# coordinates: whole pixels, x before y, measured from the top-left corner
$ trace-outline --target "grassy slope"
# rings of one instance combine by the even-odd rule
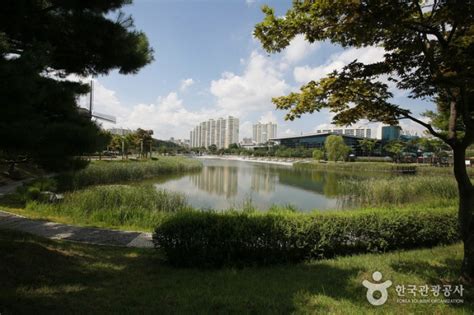
[[[452,306],[441,304],[397,304],[393,285],[389,290],[390,300],[382,307],[372,307],[365,299],[365,289],[360,283],[376,270],[382,271],[385,279],[391,279],[394,284],[458,284],[456,273],[461,263],[462,249],[460,244],[437,248],[377,255],[364,255],[292,265],[261,268],[229,269],[215,270],[177,269],[166,266],[154,250],[145,250],[102,247],[47,240],[0,229],[0,313],[89,313],[239,313],[311,313],[364,314],[379,312],[388,313],[434,313],[441,314],[470,313],[474,312],[472,288],[468,288],[465,305]]]

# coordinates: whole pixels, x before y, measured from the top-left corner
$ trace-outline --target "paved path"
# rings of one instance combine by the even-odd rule
[[[25,232],[52,239],[58,239],[100,245],[118,246],[144,248],[153,248],[152,233],[146,233],[125,231],[113,230],[85,227],[81,227],[41,220],[36,220],[27,218],[0,210],[0,229],[10,229]]]

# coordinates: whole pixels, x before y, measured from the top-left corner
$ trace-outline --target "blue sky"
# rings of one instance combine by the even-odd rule
[[[135,0],[133,4],[125,7],[124,12],[133,15],[136,28],[145,32],[155,52],[155,61],[135,75],[121,75],[115,72],[96,78],[94,98],[96,111],[116,115],[118,120],[116,127],[142,128],[153,129],[157,138],[188,138],[191,127],[203,120],[229,115],[239,116],[241,125],[241,137],[250,136],[252,123],[260,121],[276,121],[278,125],[278,135],[283,136],[311,132],[325,124],[330,123],[331,115],[326,112],[317,113],[292,122],[284,122],[284,112],[275,110],[270,97],[284,95],[310,80],[319,78],[357,58],[370,63],[383,55],[383,49],[373,47],[345,50],[329,43],[310,44],[301,37],[296,38],[284,52],[270,56],[261,49],[261,45],[252,35],[254,25],[264,19],[260,7],[264,3],[274,7],[278,15],[283,15],[290,6],[292,1],[209,0],[205,1],[189,0],[185,1]],[[433,106],[426,102],[409,100],[402,91],[394,91],[397,102],[408,105],[416,115]],[[405,122],[401,127],[419,133],[423,129]],[[372,124],[373,129],[377,132],[378,125]]]

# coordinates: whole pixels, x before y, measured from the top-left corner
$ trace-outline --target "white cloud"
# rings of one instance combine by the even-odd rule
[[[274,113],[273,111],[267,111],[261,116],[259,122],[264,123],[268,123],[270,122],[275,123],[277,122],[277,118]]]
[[[254,123],[250,121],[243,121],[245,122],[241,122],[239,128],[239,136],[241,139],[246,138],[252,138],[253,134],[253,125]]]
[[[215,116],[215,111],[208,109],[203,109],[199,111],[191,111],[186,108],[176,92],[170,92],[167,96],[158,98],[156,104],[139,104],[133,107],[125,123],[128,127],[137,128],[154,129],[154,138],[167,139],[171,136],[182,138],[188,138],[191,129],[200,122]]]
[[[307,41],[303,35],[299,34],[292,39],[290,43],[283,52],[283,62],[292,64],[297,62],[301,60],[308,55],[314,51],[319,47],[319,43],[311,43]]]
[[[359,62],[366,63],[373,63],[382,60],[385,50],[379,47],[365,47],[363,48],[352,48],[339,53],[336,53],[330,56],[328,61],[325,64],[312,68],[308,66],[296,67],[293,72],[294,78],[297,82],[304,83],[314,80],[318,80],[335,70],[341,70],[344,66],[357,59]]]
[[[284,136],[295,136],[297,135],[296,131],[293,130],[289,128],[288,128],[284,130],[283,135]]]
[[[189,78],[181,80],[180,89],[182,91],[186,90],[187,88],[191,86],[195,83],[193,79],[192,78]]]
[[[210,90],[217,99],[217,107],[224,110],[229,111],[236,112],[241,115],[256,111],[269,110],[274,107],[271,102],[272,97],[283,95],[289,90],[289,87],[282,77],[282,73],[278,70],[276,65],[255,50],[250,56],[245,69],[242,75],[237,75],[231,72],[224,72],[219,80],[212,80]]]
[[[250,5],[256,2],[256,0],[245,0],[246,4],[249,5]]]

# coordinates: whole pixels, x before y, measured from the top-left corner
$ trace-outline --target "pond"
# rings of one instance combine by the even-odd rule
[[[158,188],[183,193],[192,207],[204,209],[218,209],[241,208],[250,203],[256,208],[264,210],[269,208],[273,205],[290,205],[302,211],[336,209],[342,206],[337,197],[337,181],[355,177],[351,175],[331,172],[296,170],[289,166],[241,161],[210,159],[203,159],[203,168],[200,172],[162,178],[154,184]]]

